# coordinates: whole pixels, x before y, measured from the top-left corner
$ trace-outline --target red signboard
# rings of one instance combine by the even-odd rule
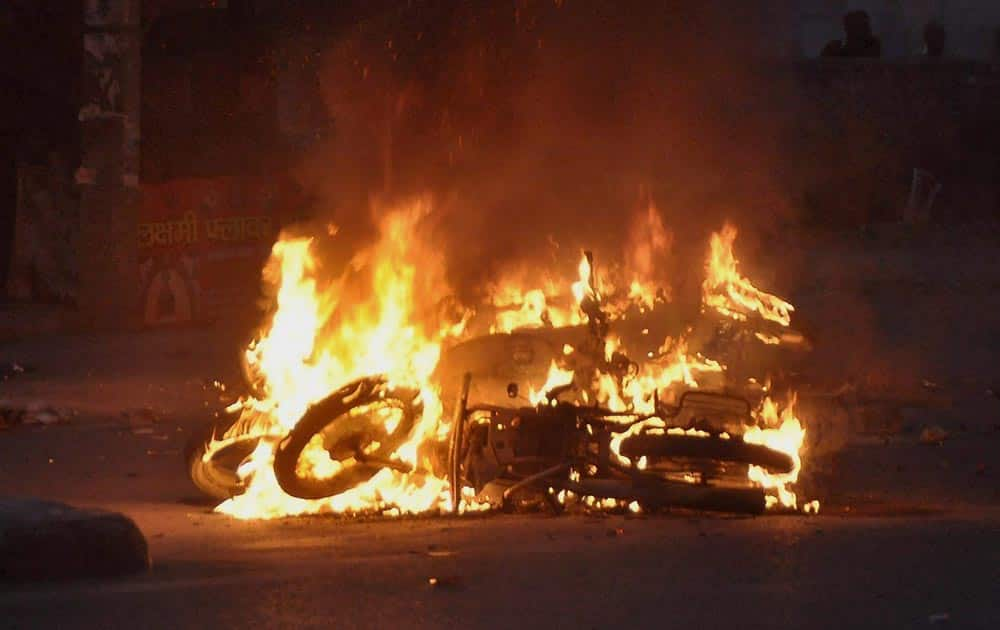
[[[143,186],[143,205],[136,235],[139,253],[143,316],[148,326],[213,319],[234,308],[253,308],[259,284],[260,271],[282,222],[295,212],[300,202],[294,185],[288,179],[233,177],[181,179]]]

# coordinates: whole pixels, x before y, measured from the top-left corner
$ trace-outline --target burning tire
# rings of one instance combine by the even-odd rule
[[[786,474],[794,470],[794,461],[788,454],[762,445],[746,443],[741,439],[724,439],[691,435],[677,435],[645,433],[627,438],[621,443],[621,454],[633,459],[645,456],[651,458],[682,458],[686,459],[752,465],[763,468],[770,473]]]
[[[213,499],[224,500],[241,493],[244,487],[237,473],[238,466],[254,451],[259,441],[259,436],[252,436],[241,439],[237,438],[213,451],[210,456],[206,456],[208,445],[226,430],[211,424],[194,433],[185,446],[184,454],[188,475],[199,490]]]
[[[310,407],[292,430],[278,445],[275,452],[274,467],[277,481],[283,490],[291,496],[306,499],[320,499],[337,495],[365,483],[381,470],[387,468],[407,471],[408,465],[392,458],[393,454],[408,438],[418,414],[417,390],[391,389],[383,378],[369,378],[354,382]]]

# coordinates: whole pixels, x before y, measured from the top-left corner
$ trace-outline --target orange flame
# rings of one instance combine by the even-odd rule
[[[550,365],[546,381],[540,389],[536,391],[533,387],[529,387],[529,399],[532,405],[539,405],[547,403],[547,395],[552,389],[573,383],[574,377],[574,370],[562,368],[553,360]]]
[[[710,252],[706,268],[706,276],[703,286],[703,305],[713,308],[723,315],[740,320],[746,319],[748,313],[757,313],[764,318],[785,326],[789,325],[794,307],[786,301],[757,289],[750,281],[737,272],[738,262],[733,253],[732,247],[737,235],[737,229],[727,222],[720,232],[711,234]]]
[[[432,467],[417,465],[424,446],[445,440],[449,426],[443,421],[437,390],[429,380],[439,358],[441,341],[461,333],[462,322],[449,321],[430,315],[447,293],[442,256],[416,239],[418,225],[431,209],[426,201],[420,200],[388,213],[380,223],[379,242],[354,258],[346,271],[328,287],[319,287],[319,264],[312,239],[282,238],[274,247],[264,275],[277,286],[277,309],[265,333],[246,350],[251,372],[260,379],[262,396],[245,398],[239,407],[240,419],[222,440],[240,435],[263,435],[258,447],[239,470],[247,485],[247,491],[222,503],[216,510],[241,518],[262,518],[324,511],[406,513],[451,508],[446,480],[427,472],[404,473],[386,468],[362,486],[328,499],[308,501],[287,496],[277,484],[272,468],[276,438],[290,430],[308,407],[348,381],[375,374],[386,374],[392,384],[420,389],[423,412],[409,439],[393,456],[424,472]],[[336,465],[318,441],[306,448],[300,463],[315,471],[331,471]],[[344,295],[351,295],[349,306],[341,303]]]
[[[555,327],[572,326],[582,323],[582,317],[575,305],[564,298],[561,283],[551,277],[539,274],[536,268],[526,266],[513,271],[509,271],[497,282],[490,286],[488,302],[496,311],[495,319],[490,328],[490,333],[508,333],[521,328],[535,328],[547,325]]]
[[[672,245],[672,235],[666,228],[655,203],[649,202],[645,211],[637,214],[633,219],[628,246],[625,252],[625,262],[628,286],[628,299],[646,310],[652,309],[659,298],[669,301],[670,297],[669,286],[655,282],[658,267],[662,265]]]
[[[793,509],[798,508],[796,494],[788,488],[797,481],[802,465],[800,452],[805,436],[805,430],[794,412],[794,397],[782,410],[769,398],[765,398],[757,415],[760,424],[765,425],[751,427],[742,436],[747,443],[762,445],[785,453],[791,456],[794,463],[793,469],[788,474],[770,474],[765,469],[755,466],[749,466],[748,478],[765,489],[774,490],[777,494],[768,496],[768,507],[780,506]],[[818,511],[819,504],[816,500],[809,502],[808,507],[812,512]]]

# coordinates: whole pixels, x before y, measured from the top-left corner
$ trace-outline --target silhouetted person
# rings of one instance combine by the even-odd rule
[[[939,58],[943,56],[945,48],[947,36],[943,25],[936,21],[931,21],[924,27],[923,36],[925,47],[925,55],[930,58]]]
[[[846,14],[843,19],[845,34],[845,40],[833,40],[826,45],[821,52],[821,56],[828,57],[848,57],[852,58],[869,57],[880,57],[881,51],[880,40],[873,35],[869,15],[864,11],[853,11]]]

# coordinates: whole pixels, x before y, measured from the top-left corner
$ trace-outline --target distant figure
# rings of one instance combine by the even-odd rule
[[[876,58],[881,56],[881,47],[880,40],[873,35],[869,15],[864,11],[853,11],[846,14],[843,19],[844,30],[846,36],[844,40],[832,40],[822,49],[821,56],[826,57],[841,57],[858,58],[869,57]]]
[[[936,21],[931,21],[924,27],[923,36],[925,47],[925,55],[929,58],[938,58],[943,57],[947,38],[946,32],[942,24]]]

